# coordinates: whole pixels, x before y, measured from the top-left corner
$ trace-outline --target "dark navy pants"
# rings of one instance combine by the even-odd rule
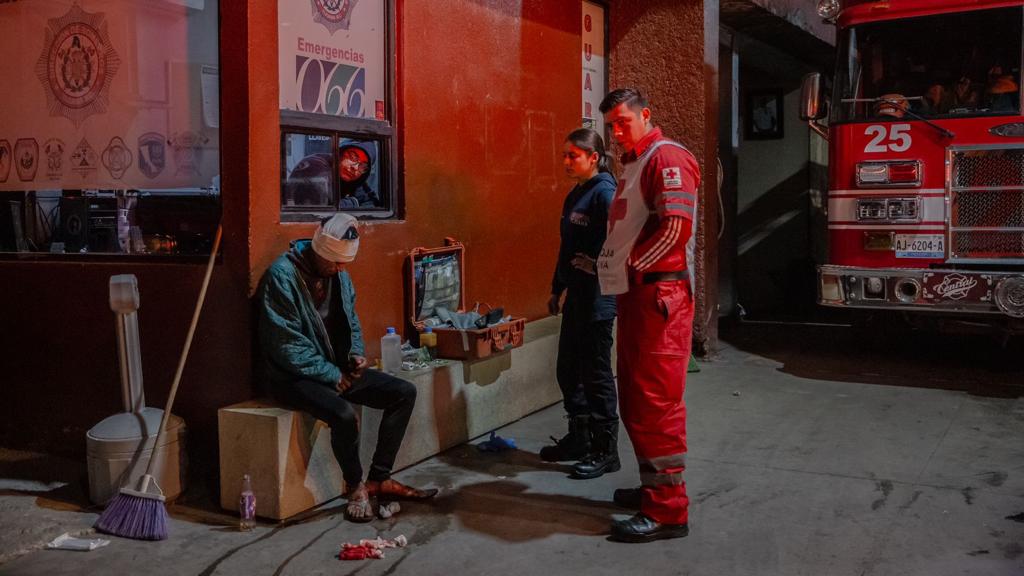
[[[592,320],[592,298],[578,298],[570,291],[566,297],[562,312],[562,321],[559,341],[556,376],[563,395],[565,410],[569,416],[589,415],[595,423],[618,424],[616,387],[611,365],[611,353],[614,318],[603,320]]]

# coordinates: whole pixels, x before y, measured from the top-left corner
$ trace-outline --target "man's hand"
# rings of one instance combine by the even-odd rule
[[[588,274],[595,275],[596,273],[596,260],[583,253],[576,253],[575,257],[570,262],[571,265],[577,269]]]
[[[342,371],[342,376],[336,385],[336,389],[339,394],[343,394],[351,388],[356,380],[360,379],[365,369],[370,365],[365,357],[354,355],[349,358],[348,365]]]
[[[560,310],[560,294],[552,294],[547,304],[549,314],[554,316],[559,314]]]
[[[353,384],[353,379],[349,374],[342,373],[340,378],[335,387],[337,392],[340,394],[343,394],[351,388]]]
[[[354,355],[349,357],[349,363],[348,372],[352,379],[356,379],[360,378],[365,370],[369,366],[369,362],[364,356]]]

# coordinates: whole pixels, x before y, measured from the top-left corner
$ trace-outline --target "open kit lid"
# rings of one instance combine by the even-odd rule
[[[406,264],[406,306],[412,326],[420,332],[424,329],[426,320],[437,315],[435,309],[442,308],[455,312],[465,311],[465,302],[464,245],[452,238],[446,237],[444,247],[436,248],[416,248],[410,251]]]

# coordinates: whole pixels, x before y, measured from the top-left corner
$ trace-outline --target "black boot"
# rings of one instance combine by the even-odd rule
[[[606,473],[618,471],[621,467],[617,449],[618,422],[596,422],[591,419],[591,450],[589,454],[573,466],[572,479],[590,479],[599,477]]]
[[[610,539],[617,542],[642,543],[664,539],[680,538],[687,536],[689,531],[687,524],[660,524],[641,512],[628,519],[617,521],[612,524]]]
[[[585,415],[568,416],[568,434],[561,439],[551,438],[555,442],[555,446],[546,446],[541,449],[539,454],[541,459],[548,462],[552,462],[572,460],[581,460],[590,450],[589,416]]]

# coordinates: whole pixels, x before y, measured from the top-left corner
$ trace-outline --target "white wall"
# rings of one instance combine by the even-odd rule
[[[741,213],[764,194],[800,170],[804,168],[808,160],[808,126],[798,118],[798,110],[800,94],[798,89],[784,95],[784,138],[780,140],[747,140],[741,135],[741,143],[738,152],[739,157],[738,190],[738,212]]]

